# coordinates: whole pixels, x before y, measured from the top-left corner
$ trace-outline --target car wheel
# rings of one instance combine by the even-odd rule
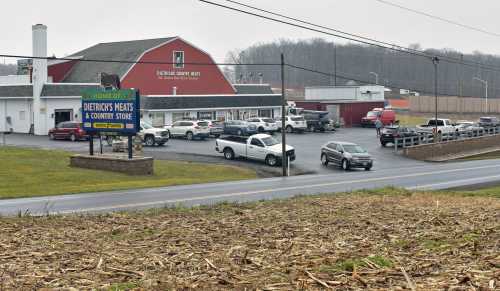
[[[56,139],[55,138],[54,134],[52,133],[49,134],[49,139],[52,140]]]
[[[189,140],[193,140],[193,136],[194,137],[192,132],[187,132],[186,135],[186,139]]]
[[[288,133],[292,133],[293,131],[293,127],[289,125],[289,126],[286,127],[286,132]]]
[[[346,171],[350,169],[349,161],[347,159],[343,159],[341,165],[342,169]]]
[[[264,131],[265,131],[263,127],[259,127],[258,130],[259,133],[264,133]]]
[[[269,166],[273,167],[277,165],[278,163],[278,158],[277,160],[276,156],[272,155],[268,155],[265,160],[265,163]]]
[[[321,157],[321,163],[325,166],[327,166],[329,162],[328,161],[327,156],[324,154],[322,154]]]
[[[382,147],[386,147],[386,144],[388,143],[384,142],[381,142]]]
[[[218,138],[222,135],[218,134],[213,135],[216,137],[214,138]]]
[[[310,132],[315,132],[315,128],[314,125],[310,125],[308,128]]]
[[[242,130],[238,129],[237,131],[237,135],[240,136],[244,135],[243,134]]]
[[[154,146],[155,142],[154,137],[149,135],[145,137],[144,142],[146,146]]]
[[[370,171],[371,170],[371,166],[369,167],[365,167],[365,171]]]
[[[234,152],[231,148],[227,148],[223,150],[224,154],[224,158],[228,160],[233,160],[235,157]]]
[[[75,135],[76,134],[71,134],[70,136],[70,140],[74,142],[78,140],[77,139]]]

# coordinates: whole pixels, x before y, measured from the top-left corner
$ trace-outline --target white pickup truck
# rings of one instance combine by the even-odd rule
[[[424,133],[433,133],[435,128],[437,123],[437,135],[444,134],[456,133],[458,129],[449,119],[429,119],[426,124],[417,126],[417,131]]]
[[[223,154],[226,159],[231,160],[237,157],[241,157],[256,160],[263,161],[270,166],[276,166],[282,162],[282,144],[268,134],[256,134],[249,137],[232,136],[216,139],[216,151]],[[289,159],[291,161],[295,160],[295,151],[293,147],[286,145],[286,155]]]

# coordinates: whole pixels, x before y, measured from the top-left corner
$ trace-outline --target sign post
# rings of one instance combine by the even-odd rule
[[[93,136],[105,132],[128,137],[128,158],[132,160],[132,144],[131,146],[132,137],[140,130],[140,117],[139,113],[140,103],[139,92],[133,89],[115,90],[106,91],[97,89],[85,91],[82,95],[82,117],[83,129],[90,135],[89,150],[91,156],[94,152],[93,145]]]

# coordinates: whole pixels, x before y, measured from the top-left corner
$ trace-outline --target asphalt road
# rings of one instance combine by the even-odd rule
[[[28,213],[33,215],[106,212],[110,211],[155,208],[181,204],[187,206],[218,203],[222,201],[239,202],[291,197],[297,195],[305,195],[323,193],[332,193],[389,186],[404,187],[408,189],[445,189],[477,184],[489,183],[500,180],[500,174],[497,169],[500,165],[500,160],[487,160],[456,163],[431,163],[405,168],[388,168],[370,172],[360,171],[343,172],[339,171],[333,171],[325,175],[306,175],[283,178],[270,178],[257,180],[193,185],[159,188],[82,194],[7,200],[0,200],[0,215],[16,215],[20,213]]]
[[[347,129],[340,129],[336,132],[292,134],[287,135],[287,144],[294,146],[296,150],[297,158],[291,165],[299,172],[326,174],[332,173],[336,169],[322,167],[319,160],[320,156],[320,147],[327,142],[332,140],[354,142],[362,146],[372,155],[375,160],[373,170],[404,168],[412,167],[425,164],[425,163],[409,159],[399,155],[395,155],[393,148],[382,148],[376,136],[375,129],[355,128],[349,128]],[[222,155],[215,151],[215,139],[211,138],[203,141],[197,140],[190,141],[182,139],[171,139],[165,146],[159,147],[144,147],[144,154],[159,159],[171,159],[173,154],[180,154],[183,158],[196,161],[206,162],[203,157],[197,155],[202,155],[211,157],[210,163],[214,158],[221,162],[225,162]],[[52,141],[44,136],[34,136],[14,134],[7,136],[7,143],[12,145],[23,146],[33,146],[51,149],[60,149],[78,152],[84,152],[88,151],[88,142]],[[259,165],[268,169],[268,167],[258,163],[244,162],[253,167]],[[281,136],[276,133],[275,138],[281,141]],[[110,147],[104,146],[104,151],[110,151]],[[194,156],[189,157],[190,153]]]
[[[373,129],[352,128],[340,130],[334,133],[316,133],[292,134],[288,136],[288,143],[296,147],[297,159],[292,166],[316,174],[296,176],[285,178],[267,178],[258,180],[135,190],[32,198],[9,200],[0,200],[0,215],[15,215],[23,211],[37,216],[50,213],[101,212],[131,209],[153,208],[181,204],[188,206],[229,201],[245,202],[263,199],[282,198],[303,194],[333,193],[362,189],[370,189],[388,186],[394,186],[412,189],[444,189],[490,183],[500,181],[500,174],[497,169],[500,165],[500,160],[440,163],[429,163],[411,160],[396,154],[391,148],[382,148],[378,142]],[[344,172],[334,166],[324,167],[319,163],[319,149],[321,145],[331,140],[356,142],[368,150],[375,160],[375,165],[372,171],[357,170]],[[203,141],[175,140],[168,141],[166,146],[161,147],[145,148],[145,156],[151,155],[156,158],[180,156],[180,159],[203,160],[203,155],[212,161],[228,162],[214,150],[215,142],[213,138]],[[51,141],[44,137],[12,134],[7,137],[7,143],[12,145],[66,150],[77,152],[87,152],[88,142]],[[253,167],[266,167],[259,163],[244,161],[239,163]],[[110,151],[110,147],[104,146],[105,151]]]

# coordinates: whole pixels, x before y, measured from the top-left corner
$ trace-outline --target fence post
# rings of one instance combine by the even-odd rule
[[[398,138],[395,137],[394,140],[395,151],[397,152],[398,148]]]

